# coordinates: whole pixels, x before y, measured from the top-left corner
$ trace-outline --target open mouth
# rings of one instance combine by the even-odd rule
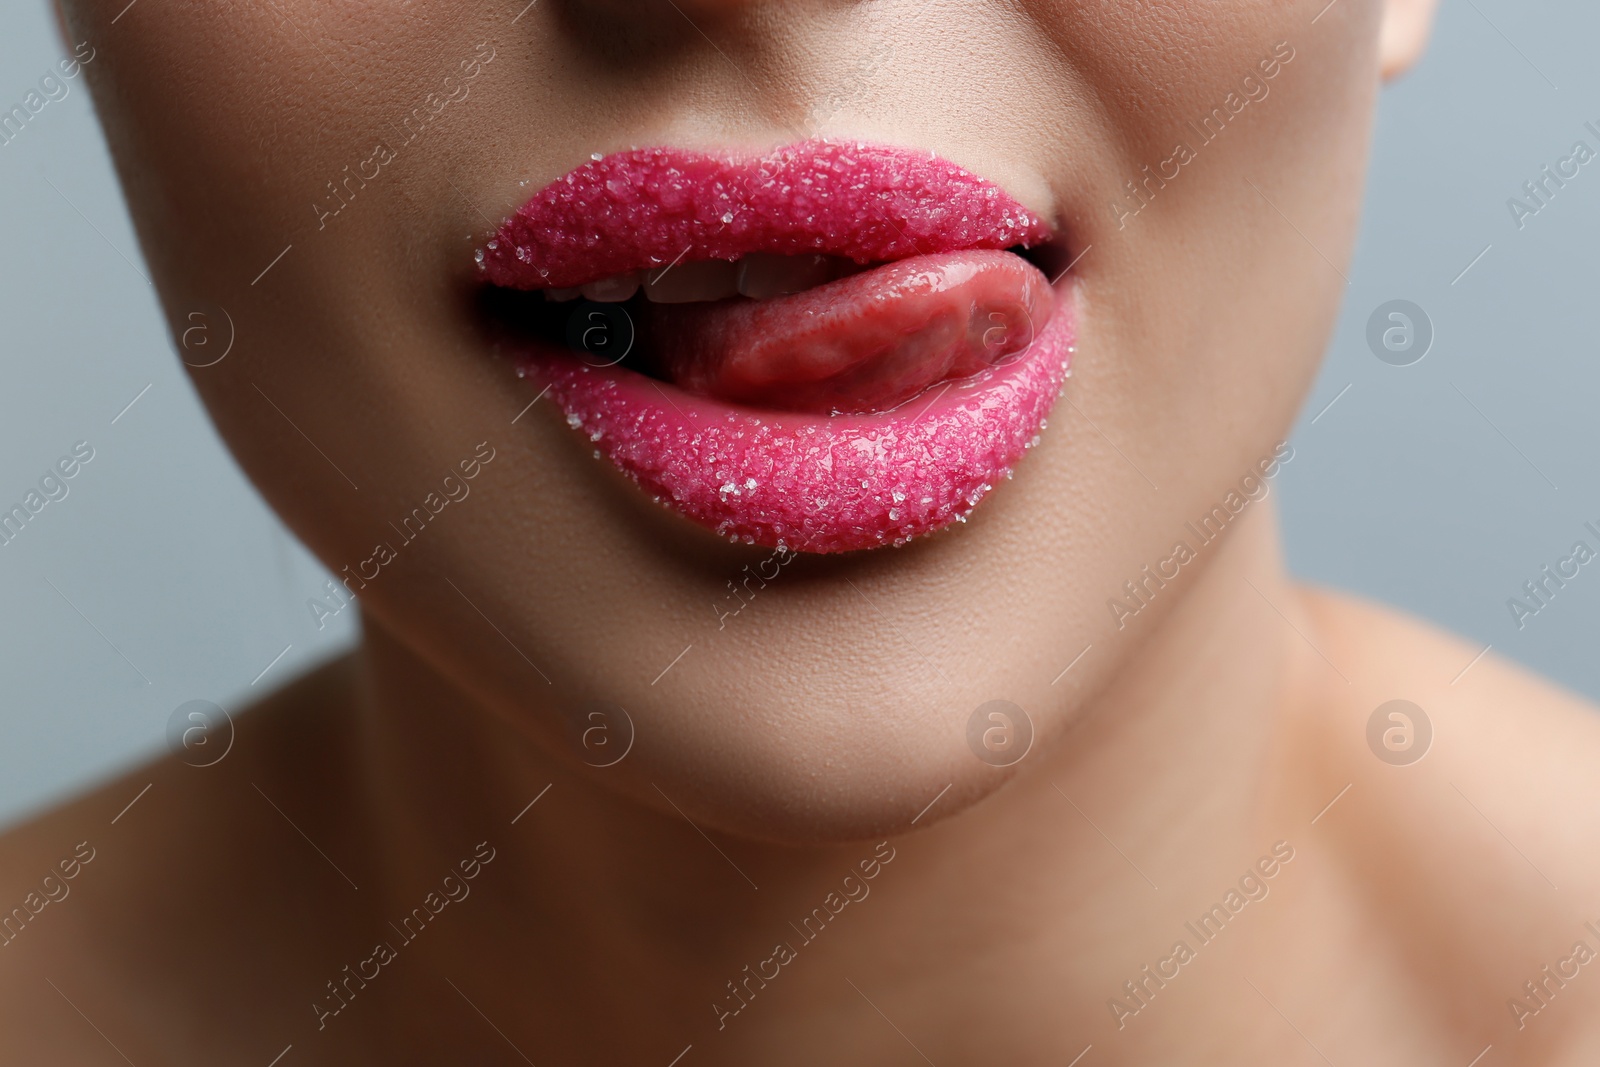
[[[1074,340],[1069,286],[1056,291],[1042,269],[1059,270],[1067,251],[1040,219],[991,183],[927,153],[859,143],[810,141],[751,158],[656,149],[595,159],[539,191],[477,254],[489,313],[520,356],[520,371],[541,386],[606,457],[665,505],[734,540],[813,552],[837,552],[895,544],[961,520],[1034,442],[1067,375]]]

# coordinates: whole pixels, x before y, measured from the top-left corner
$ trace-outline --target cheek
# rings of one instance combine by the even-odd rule
[[[1100,204],[1090,204],[1083,239],[1093,245],[1080,266],[1096,314],[1086,315],[1081,403],[1115,441],[1133,441],[1152,458],[1147,474],[1159,485],[1200,485],[1207,496],[1250,470],[1249,462],[1285,431],[1315,370],[1345,287],[1344,271],[1354,233],[1376,74],[1374,4],[1356,4],[1337,24],[1329,18],[1312,30],[1285,8],[1278,26],[1270,10],[1238,15],[1222,52],[1213,47],[1188,71],[1177,50],[1155,50],[1132,67],[1164,86],[1158,106],[1123,116],[1132,147],[1106,163]],[[1296,51],[1268,84],[1271,93],[1233,113],[1224,105],[1229,92],[1245,102],[1244,80],[1287,39]],[[1149,181],[1145,167],[1170,157],[1180,141],[1194,156],[1172,179]],[[1174,11],[1165,30],[1179,37],[1196,33]],[[1088,406],[1091,399],[1104,403],[1111,427]],[[1219,108],[1226,125],[1207,124]]]
[[[158,269],[192,289],[250,289],[252,280],[277,252],[316,230],[312,204],[373,155],[376,144],[406,140],[408,118],[489,32],[503,32],[497,21],[443,2],[326,4],[320,0],[277,0],[270,4],[228,2],[223,16],[214,0],[177,0],[133,6],[113,26],[111,5],[74,3],[68,10],[74,36],[103,44],[85,72],[95,88],[116,161],[136,210],[143,242],[159,260]],[[218,275],[214,262],[237,256],[240,270]]]

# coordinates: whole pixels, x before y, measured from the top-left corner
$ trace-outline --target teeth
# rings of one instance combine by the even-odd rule
[[[753,252],[733,262],[713,260],[676,264],[666,268],[632,272],[593,281],[580,287],[544,289],[546,300],[569,301],[582,297],[595,302],[622,302],[631,299],[642,287],[646,300],[657,303],[711,302],[738,295],[759,300],[797,293],[868,268],[841,257],[821,254],[789,256]]]
[[[640,277],[638,272],[615,276],[586,284],[580,290],[584,297],[595,302],[622,302],[631,298],[637,291],[640,285]]]
[[[681,263],[646,276],[645,299],[658,303],[681,303],[719,300],[736,295],[738,267],[736,263],[719,260],[709,260],[695,263]]]
[[[747,297],[761,299],[801,292],[830,280],[835,276],[833,260],[837,257],[821,255],[799,256],[786,256],[760,253],[753,253],[743,257],[739,263],[737,285],[739,293]]]

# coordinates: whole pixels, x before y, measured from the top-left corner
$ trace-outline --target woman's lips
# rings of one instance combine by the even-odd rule
[[[478,254],[480,269],[496,287],[552,290],[587,285],[630,294],[629,272],[641,271],[652,286],[678,265],[816,253],[879,266],[782,297],[654,304],[641,295],[604,309],[587,302],[545,308],[592,321],[598,309],[616,326],[637,330],[641,360],[660,379],[548,343],[525,346],[521,371],[536,378],[598,450],[670,508],[735,540],[814,552],[838,552],[898,543],[963,519],[1036,439],[1068,373],[1074,335],[1072,309],[1030,262],[999,249],[1042,242],[1051,234],[1041,220],[992,184],[930,154],[872,145],[808,142],[756,158],[649,150],[596,159],[540,191]]]

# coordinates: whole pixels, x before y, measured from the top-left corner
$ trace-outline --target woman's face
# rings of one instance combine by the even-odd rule
[[[1122,668],[1210,551],[1185,529],[1230,498],[1265,493],[1263,473],[1311,380],[1344,287],[1379,68],[1380,0],[1107,3],[1102,0],[571,0],[163,1],[81,0],[66,5],[70,36],[96,48],[89,72],[160,295],[196,387],[238,460],[272,505],[340,578],[353,575],[364,614],[552,753],[651,805],[666,795],[700,824],[785,840],[843,839],[903,826],[949,784],[940,815],[976,801],[1014,773],[969,744],[969,722],[988,701],[1011,701],[1031,720],[1035,761],[1057,746],[1089,697]],[[1039,439],[969,518],[898,547],[775,558],[769,544],[734,544],[653,500],[606,459],[493,337],[476,252],[538,190],[591,161],[642,147],[752,157],[821,137],[929,152],[994,184],[1039,218],[1053,236],[1035,258],[1053,277],[1058,314],[1076,316],[1072,374]],[[623,736],[620,706],[636,732],[626,759],[598,770],[596,724]],[[306,589],[309,627],[341,604],[328,589]],[[1180,539],[1197,548],[1194,561],[1171,562]],[[1146,579],[1146,566],[1179,575],[1162,587]]]

